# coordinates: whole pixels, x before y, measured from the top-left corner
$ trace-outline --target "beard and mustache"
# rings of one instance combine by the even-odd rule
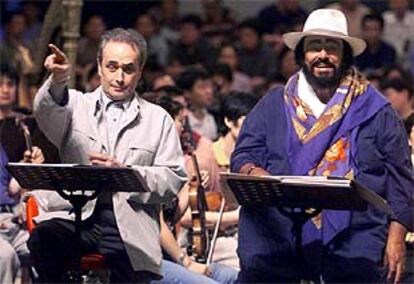
[[[345,75],[350,68],[346,64],[342,64],[338,67],[333,64],[328,58],[319,59],[319,58],[312,62],[309,67],[305,62],[302,67],[304,74],[308,82],[313,86],[317,88],[333,88],[338,86],[341,80]],[[333,73],[325,74],[321,73],[319,76],[315,76],[314,69],[319,67],[332,68]]]

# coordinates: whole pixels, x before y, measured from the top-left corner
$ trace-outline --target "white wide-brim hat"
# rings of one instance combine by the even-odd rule
[[[344,40],[351,46],[354,56],[361,54],[365,50],[366,46],[365,41],[359,38],[348,36],[348,30],[346,17],[341,11],[333,9],[319,9],[312,12],[308,17],[306,21],[302,32],[292,32],[283,34],[283,38],[286,45],[293,50],[294,50],[303,37],[315,35],[318,36],[325,36]]]

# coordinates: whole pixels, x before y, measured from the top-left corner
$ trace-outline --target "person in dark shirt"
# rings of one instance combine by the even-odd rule
[[[382,86],[382,90],[384,94],[388,99],[393,107],[397,112],[403,121],[408,136],[410,135],[412,127],[414,126],[414,120],[413,97],[413,91],[410,82],[406,81],[402,79],[392,79],[384,82]]]
[[[172,47],[169,57],[169,64],[172,65],[184,66],[189,65],[200,65],[210,69],[214,65],[216,55],[213,47],[202,37],[201,30],[203,23],[200,17],[193,15],[187,15],[182,18],[180,24],[180,35],[178,43]]]
[[[295,240],[292,221],[275,206],[255,208],[242,206],[239,221],[239,244],[238,251],[241,267],[237,282],[298,282],[305,280],[328,283],[384,283],[386,275],[388,281],[399,282],[405,266],[405,246],[404,239],[408,230],[414,230],[414,206],[413,202],[414,182],[407,137],[403,125],[389,103],[365,78],[352,64],[353,59],[367,47],[362,39],[348,36],[346,17],[341,11],[330,9],[320,9],[312,12],[305,23],[303,32],[292,32],[283,35],[285,44],[295,51],[296,60],[301,68],[299,72],[291,76],[284,87],[271,90],[246,117],[231,159],[231,171],[248,175],[338,176],[354,180],[384,198],[393,210],[393,216],[389,216],[368,204],[366,211],[323,210],[318,216],[307,221],[303,226],[301,247],[304,257],[298,258],[295,251]]]
[[[362,71],[377,71],[384,70],[385,68],[395,64],[396,60],[396,52],[394,48],[390,45],[382,40],[383,29],[384,27],[384,22],[381,16],[376,14],[368,14],[363,17],[362,22],[362,38],[367,42],[367,47],[365,51],[360,55],[356,57],[356,66]]]
[[[295,25],[299,22],[303,23],[307,16],[307,12],[299,5],[299,1],[295,0],[279,0],[274,3],[262,9],[259,13],[258,18],[261,23],[261,31],[266,34],[270,34],[275,33],[282,34],[288,31],[291,31]]]

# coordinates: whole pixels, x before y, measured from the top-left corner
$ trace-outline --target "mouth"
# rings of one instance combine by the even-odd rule
[[[123,92],[127,90],[127,87],[123,86],[125,87],[113,86],[111,87],[113,88],[115,92]]]
[[[330,64],[322,63],[317,63],[312,66],[312,70],[320,75],[329,75],[333,73],[334,73],[336,68]]]

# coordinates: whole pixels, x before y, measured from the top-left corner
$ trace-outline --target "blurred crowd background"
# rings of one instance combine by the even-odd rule
[[[366,51],[355,59],[356,66],[386,95],[393,101],[393,92],[406,92],[406,96],[399,95],[395,107],[404,120],[413,114],[412,97],[414,66],[414,0],[372,0],[368,1],[348,0],[337,1],[261,0],[220,0],[100,1],[84,0],[82,8],[80,38],[77,46],[76,73],[76,88],[87,91],[92,90],[100,84],[96,64],[96,54],[100,37],[105,30],[118,26],[135,29],[146,38],[149,48],[149,59],[138,91],[142,94],[150,94],[165,86],[176,85],[183,90],[193,87],[183,74],[190,70],[200,69],[207,74],[210,83],[200,87],[196,101],[211,112],[217,119],[220,115],[220,100],[232,91],[247,91],[261,97],[271,88],[284,84],[291,75],[298,70],[293,52],[284,45],[281,34],[291,31],[300,31],[309,12],[320,7],[330,7],[342,10],[348,18],[350,35],[362,37],[368,44]],[[50,23],[44,17],[52,1],[35,1],[1,0],[0,53],[1,64],[14,68],[19,75],[18,97],[15,103],[16,108],[31,111],[33,97],[45,76],[42,64],[48,52],[43,41],[51,42],[63,46],[61,28],[52,31],[48,39],[43,36]]]

